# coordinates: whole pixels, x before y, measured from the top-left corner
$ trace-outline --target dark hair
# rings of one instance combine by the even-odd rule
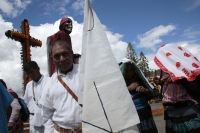
[[[51,56],[52,54],[52,50],[55,44],[56,45],[63,45],[64,44],[67,48],[67,49],[73,53],[72,49],[68,43],[66,41],[62,40],[58,40],[54,42],[51,46],[50,51]]]
[[[6,83],[2,80],[4,79],[0,79],[0,81],[7,90],[7,88]]]
[[[31,69],[35,69],[38,68],[38,64],[34,61],[29,61],[31,62],[26,63],[24,67],[24,71],[27,72]]]
[[[133,64],[130,62],[126,62],[125,65],[126,63],[126,67],[129,65],[132,67],[132,71],[134,72],[133,81],[136,82],[134,81],[139,80],[138,75],[135,69],[134,68]],[[125,71],[125,73],[126,73],[126,72]],[[124,76],[125,78],[125,75]],[[125,81],[126,83],[126,80]],[[127,69],[127,68],[126,68],[126,69]]]
[[[74,54],[74,58],[80,58],[82,56],[79,54]]]

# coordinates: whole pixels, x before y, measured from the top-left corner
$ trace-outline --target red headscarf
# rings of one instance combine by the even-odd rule
[[[55,41],[59,40],[63,40],[66,41],[72,48],[71,40],[71,36],[70,38],[69,34],[66,33],[64,29],[65,29],[65,23],[70,19],[68,18],[62,18],[60,22],[59,31],[53,35],[51,36],[50,37],[50,45],[52,45]]]

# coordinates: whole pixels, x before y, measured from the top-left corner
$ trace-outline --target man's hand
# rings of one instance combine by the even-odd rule
[[[172,82],[171,78],[169,74],[165,74],[161,79],[162,82],[167,82],[168,83]]]
[[[149,90],[145,88],[142,86],[138,86],[136,89],[137,92],[146,93],[149,91]]]
[[[135,82],[131,83],[128,87],[128,90],[131,91],[135,90],[139,85],[137,82]]]
[[[13,132],[14,128],[14,123],[10,122],[8,124],[8,130],[9,132]]]
[[[10,122],[8,123],[8,127],[13,127],[14,125],[14,123]]]

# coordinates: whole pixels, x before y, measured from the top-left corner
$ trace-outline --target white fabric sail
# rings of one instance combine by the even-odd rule
[[[81,89],[82,94],[79,94],[79,103],[83,104],[82,123],[83,133],[107,133],[105,132],[135,133],[135,131],[131,128],[135,125],[139,123],[139,118],[133,102],[129,93],[122,75],[117,62],[112,52],[111,48],[104,30],[96,14],[90,5],[89,0],[85,0],[84,15],[83,37],[82,44],[82,51],[80,63],[80,75],[83,85]]]

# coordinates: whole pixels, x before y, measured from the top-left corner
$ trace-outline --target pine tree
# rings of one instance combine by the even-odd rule
[[[140,56],[138,60],[138,64],[137,65],[147,78],[148,75],[149,77],[150,72],[149,74],[149,69],[148,60],[145,56],[143,52],[141,50],[140,55]]]
[[[137,59],[138,61],[137,55],[131,43],[128,43],[126,54],[126,58],[127,58],[131,60],[137,64]]]

